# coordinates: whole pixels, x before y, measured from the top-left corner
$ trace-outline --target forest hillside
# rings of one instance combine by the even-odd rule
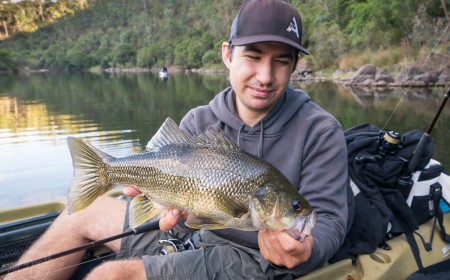
[[[208,68],[221,67],[220,46],[223,41],[228,40],[230,25],[242,1],[234,0],[70,0],[13,1],[0,2],[0,71],[14,72],[21,68],[44,69],[86,70],[94,67],[103,69],[113,67],[148,67],[177,66],[183,68]],[[291,0],[290,3],[300,10],[303,21],[303,42],[312,54],[305,59],[316,69],[355,68],[365,63],[371,63],[380,67],[408,61],[413,61],[432,52],[446,54],[450,53],[450,42],[449,19],[450,1],[444,0]]]

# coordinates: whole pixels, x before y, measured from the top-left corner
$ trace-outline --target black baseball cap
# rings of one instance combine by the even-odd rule
[[[300,14],[296,9],[286,2],[279,0],[247,0],[241,7],[232,24],[231,30],[230,43],[237,46],[263,42],[278,42],[286,44],[296,49],[305,54],[310,54],[308,50],[301,46],[302,34],[302,23]]]

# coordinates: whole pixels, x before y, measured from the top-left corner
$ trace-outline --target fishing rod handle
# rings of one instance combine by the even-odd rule
[[[160,229],[159,224],[159,218],[158,220],[152,221],[131,229],[132,230],[134,235],[140,234],[146,232],[154,230],[158,230]]]
[[[413,173],[418,165],[424,152],[426,148],[426,146],[429,142],[430,135],[426,133],[423,133],[422,137],[420,138],[419,142],[416,146],[412,156],[408,164],[408,172]]]

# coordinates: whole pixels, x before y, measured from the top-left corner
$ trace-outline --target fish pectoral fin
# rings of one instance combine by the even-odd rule
[[[145,195],[141,194],[132,199],[130,203],[129,214],[129,223],[132,228],[136,227],[142,224],[146,221],[161,213],[162,209],[156,207]]]
[[[218,222],[213,219],[205,217],[200,217],[192,215],[189,215],[185,223],[185,225],[191,228],[196,229],[214,230],[226,228],[224,224]]]
[[[226,215],[234,218],[238,218],[247,213],[248,213],[248,207],[240,205],[237,203],[229,196],[223,194],[221,195],[217,195],[216,202],[216,206],[218,211]]]
[[[247,219],[243,217],[248,213],[248,208],[240,205],[227,195],[217,195],[216,197],[215,204],[218,216],[223,217],[218,220],[214,218],[202,217],[197,216],[190,214],[185,222],[186,226],[196,229],[214,230],[228,228],[233,226],[235,222],[241,219],[245,220]]]

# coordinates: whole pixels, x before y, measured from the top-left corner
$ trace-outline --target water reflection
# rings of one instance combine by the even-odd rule
[[[68,75],[47,73],[28,76],[0,76],[0,208],[4,208],[47,200],[65,198],[72,176],[72,165],[66,141],[68,135],[86,138],[94,145],[114,156],[123,156],[142,151],[148,141],[167,117],[171,117],[177,122],[192,108],[202,104],[207,104],[212,97],[228,85],[228,81],[225,75],[172,75],[166,81],[151,73],[109,74],[94,74],[84,73]],[[403,133],[416,128],[426,129],[440,104],[444,90],[422,91],[412,90],[405,95],[402,90],[372,91],[351,90],[327,82],[299,86],[308,91],[313,100],[336,116],[346,128],[365,122],[370,122],[381,128],[386,127]],[[437,144],[436,159],[445,161],[450,152],[445,146],[445,139],[449,139],[450,133],[445,130],[444,124],[448,123],[450,115],[446,109],[431,135]]]
[[[345,129],[347,129],[361,123],[368,122],[373,124],[380,128],[394,130],[402,134],[417,128],[426,131],[430,125],[437,111],[443,100],[447,89],[445,88],[412,88],[408,89],[402,88],[386,89],[382,90],[354,88],[346,88],[329,82],[306,85],[297,85],[306,89],[311,96],[311,98],[339,119]],[[450,132],[447,125],[450,121],[450,104],[447,104],[433,130],[431,136],[431,138],[435,145],[434,158],[442,162],[446,167],[450,166],[450,148],[447,142],[450,137]]]
[[[189,109],[208,102],[215,94],[217,88],[223,88],[227,86],[226,76],[173,76],[165,81],[151,74],[102,74],[96,75],[83,73],[74,75],[52,74],[0,77],[0,147],[0,209],[18,205],[65,197],[72,175],[72,165],[66,141],[68,135],[89,139],[88,141],[115,156],[123,156],[140,152],[165,119],[169,116],[178,122]]]
[[[402,131],[420,127],[425,130],[442,102],[446,89],[442,88],[423,88],[405,89],[401,88],[387,89],[382,90],[378,89],[348,88],[340,86],[330,82],[324,82],[311,85],[297,85],[306,89],[314,101],[318,103],[340,119],[346,129],[362,122],[370,122],[381,127],[394,127],[391,129],[398,129]],[[448,117],[448,113],[444,112],[439,121],[443,125]]]

